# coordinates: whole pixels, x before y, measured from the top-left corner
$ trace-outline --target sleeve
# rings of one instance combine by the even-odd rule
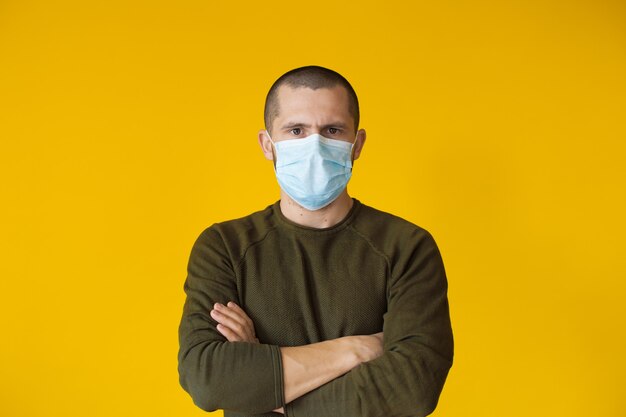
[[[269,412],[284,405],[284,393],[282,361],[279,347],[274,345],[239,342],[229,342],[216,330],[216,323],[209,314],[215,302],[226,303],[231,300],[239,303],[235,277],[231,262],[221,236],[212,226],[202,232],[192,247],[187,269],[187,276],[184,286],[186,298],[178,331],[179,341],[178,363],[179,381],[183,389],[190,394],[195,404],[205,411],[223,409],[252,414]]]
[[[391,277],[388,283],[387,310],[384,316],[383,335],[384,352],[379,358],[362,364],[340,377],[287,404],[286,411],[288,417],[419,417],[428,415],[434,411],[453,360],[453,339],[447,294],[447,280],[441,255],[435,242],[429,232],[423,229],[414,231],[409,243],[394,257],[390,258]]]

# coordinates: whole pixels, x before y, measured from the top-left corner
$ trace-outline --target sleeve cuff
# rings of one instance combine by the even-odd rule
[[[274,387],[276,408],[282,407],[285,411],[285,417],[287,417],[287,405],[285,404],[284,393],[284,378],[282,362],[282,357],[280,347],[276,345],[270,345],[272,356],[273,367],[274,375]]]

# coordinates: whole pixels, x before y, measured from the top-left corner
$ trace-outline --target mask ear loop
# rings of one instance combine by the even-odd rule
[[[355,145],[358,138],[358,131],[357,134],[356,133],[355,138],[351,145],[351,152],[350,150],[351,158],[351,165],[353,165],[354,159],[354,152],[353,154],[354,149],[354,145]],[[352,170],[352,167],[351,168]]]
[[[270,142],[272,143],[272,147],[273,163],[275,173],[276,171],[276,162],[277,158],[276,153],[277,155],[276,149],[275,142],[273,141],[269,132],[270,131],[266,129],[267,135],[270,140]]]

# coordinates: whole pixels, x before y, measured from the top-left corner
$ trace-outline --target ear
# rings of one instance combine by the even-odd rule
[[[267,130],[263,129],[258,132],[258,141],[264,155],[266,159],[273,161],[273,145],[268,134]]]
[[[353,160],[355,160],[359,157],[365,142],[366,138],[366,132],[364,129],[360,129],[357,133],[353,150]]]

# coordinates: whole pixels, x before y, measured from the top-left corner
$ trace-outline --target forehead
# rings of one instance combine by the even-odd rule
[[[275,119],[283,121],[293,118],[311,118],[316,119],[321,118],[332,117],[341,119],[347,122],[353,119],[349,109],[349,99],[347,91],[343,86],[339,85],[329,88],[312,89],[307,87],[292,87],[288,85],[282,85],[277,92],[278,115]]]

